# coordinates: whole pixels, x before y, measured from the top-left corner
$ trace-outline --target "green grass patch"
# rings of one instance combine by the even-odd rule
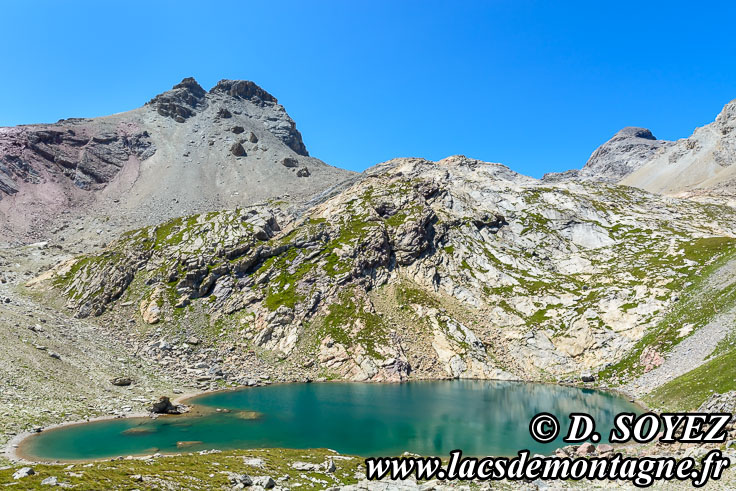
[[[699,367],[677,378],[658,388],[645,398],[645,402],[651,406],[669,411],[688,411],[696,409],[713,393],[724,393],[729,391],[736,390],[736,350],[732,350],[708,361]]]

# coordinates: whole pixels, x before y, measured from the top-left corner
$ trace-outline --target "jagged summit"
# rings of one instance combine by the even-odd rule
[[[170,118],[179,123],[184,123],[211,105],[219,105],[215,116],[220,119],[229,119],[233,117],[233,108],[236,115],[246,114],[260,117],[269,130],[298,155],[309,157],[309,153],[296,126],[275,97],[253,82],[245,80],[220,80],[208,93],[191,77],[187,77],[171,89],[154,97],[146,106],[153,107],[159,115]],[[239,107],[246,102],[250,107]]]
[[[200,97],[204,96],[205,91],[197,81],[192,77],[188,77],[183,79],[180,83],[174,86],[173,89],[187,89],[192,93]]]
[[[232,97],[241,98],[256,102],[263,102],[278,103],[277,99],[252,81],[242,80],[232,80],[222,79],[210,91],[210,93],[219,93],[226,94]]]
[[[167,91],[157,95],[145,104],[155,107],[162,116],[171,117],[178,122],[182,123],[195,114],[197,109],[201,109],[207,105],[207,91],[192,77],[187,77]],[[210,89],[209,94],[222,95],[234,98],[247,100],[257,105],[269,104],[278,104],[278,99],[253,82],[246,80],[233,80],[223,79]]]
[[[198,84],[194,78],[190,77],[184,79],[170,90],[160,94],[149,101],[146,105],[150,105],[156,108],[157,112],[164,117],[170,117],[178,122],[182,123],[190,117],[195,115],[197,110],[205,107],[206,103],[205,99],[206,91]]]

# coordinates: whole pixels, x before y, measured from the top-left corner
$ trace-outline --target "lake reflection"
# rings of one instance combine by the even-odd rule
[[[615,414],[624,411],[640,412],[635,406],[621,398],[599,391],[540,384],[492,381],[461,381],[457,380],[390,384],[332,383],[277,385],[204,395],[191,401],[199,406],[228,409],[232,412],[211,412],[202,416],[172,418],[115,420],[86,424],[45,432],[28,440],[22,451],[40,458],[71,459],[106,457],[155,451],[172,452],[187,450],[274,447],[299,448],[330,448],[343,453],[363,455],[398,455],[405,451],[426,455],[447,455],[451,450],[459,448],[467,455],[514,455],[520,448],[547,454],[563,444],[560,440],[546,445],[538,443],[530,437],[528,427],[531,417],[540,411],[556,414],[566,432],[569,412],[587,412],[598,422],[598,431],[606,438]]]

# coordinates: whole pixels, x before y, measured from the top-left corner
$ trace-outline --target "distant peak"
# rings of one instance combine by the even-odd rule
[[[657,139],[648,128],[635,127],[625,127],[616,133],[613,138],[640,138],[650,140],[657,140]]]
[[[245,99],[257,102],[267,102],[278,103],[277,99],[252,81],[242,80],[232,80],[222,79],[210,91],[210,93],[219,93],[228,95],[232,97]]]
[[[192,77],[188,77],[183,79],[180,83],[173,86],[172,90],[183,89],[187,90],[192,93],[198,97],[202,97],[205,95],[205,91],[196,80]]]

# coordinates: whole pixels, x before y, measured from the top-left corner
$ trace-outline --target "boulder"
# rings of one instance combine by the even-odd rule
[[[579,456],[585,456],[590,455],[595,453],[596,449],[594,445],[588,442],[585,442],[578,447],[576,451],[576,455]]]
[[[557,457],[561,458],[565,458],[569,457],[568,453],[563,449],[561,448],[559,448],[555,450],[554,455]]]
[[[251,131],[249,135],[248,140],[251,143],[256,143],[259,141],[257,136]]]
[[[610,453],[614,451],[614,447],[612,445],[608,444],[601,444],[597,446],[596,451],[599,455]]]
[[[57,477],[53,476],[51,476],[42,480],[40,484],[43,486],[56,486],[58,485],[58,481]]]
[[[157,324],[161,319],[162,312],[160,307],[162,291],[159,287],[156,287],[151,294],[149,298],[141,301],[139,308],[141,316],[146,324]]]
[[[226,108],[222,107],[218,110],[217,115],[217,117],[226,119],[232,117],[232,116],[231,112]]]
[[[29,467],[24,467],[16,471],[13,475],[13,479],[18,480],[35,474],[35,472],[33,468]]]
[[[298,160],[294,158],[289,157],[285,157],[282,161],[282,165],[288,168],[294,168],[298,166],[299,164]]]
[[[583,372],[580,377],[582,382],[587,383],[595,382],[595,377],[592,373],[588,372]]]
[[[305,166],[304,166],[297,171],[297,177],[309,177],[310,175],[310,173],[307,167]]]
[[[240,473],[230,472],[228,476],[231,485],[233,485],[235,489],[241,489],[245,487],[253,486],[253,480],[248,475],[244,473]]]
[[[276,484],[274,480],[269,476],[257,476],[252,479],[253,485],[260,486],[265,489],[270,489],[274,488]]]
[[[315,472],[321,470],[322,466],[314,463],[304,462],[297,461],[292,463],[291,466],[294,470],[305,472]]]
[[[236,134],[240,134],[244,132],[246,130],[241,126],[235,126],[231,128],[232,133]]]
[[[132,384],[133,380],[129,377],[116,377],[111,380],[111,384],[117,386],[129,386]]]
[[[240,142],[236,142],[231,146],[230,150],[233,155],[238,156],[245,156],[246,152],[243,146]]]
[[[158,402],[154,403],[151,408],[151,412],[155,414],[180,414],[184,413],[188,411],[187,407],[183,405],[176,405],[171,402],[169,397],[165,396],[161,396]]]

